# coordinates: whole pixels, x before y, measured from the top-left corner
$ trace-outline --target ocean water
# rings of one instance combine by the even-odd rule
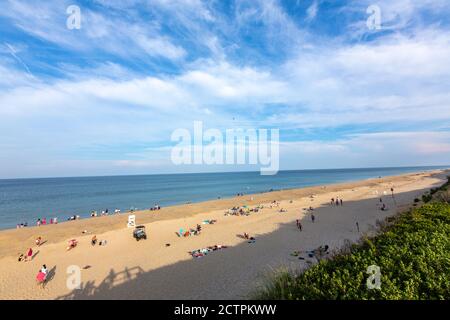
[[[26,222],[30,225],[35,225],[37,219],[45,217],[49,219],[55,217],[61,222],[76,214],[87,218],[92,210],[100,211],[107,209],[112,213],[118,207],[123,213],[131,208],[142,209],[149,208],[157,204],[164,206],[209,200],[234,196],[239,192],[244,194],[265,192],[271,190],[287,189],[359,180],[381,176],[395,175],[412,172],[443,168],[445,167],[404,167],[398,168],[339,169],[325,170],[313,170],[281,171],[275,176],[262,176],[257,172],[217,173],[147,175],[95,177],[49,178],[31,179],[6,179],[0,180],[0,229],[14,228],[18,223]]]

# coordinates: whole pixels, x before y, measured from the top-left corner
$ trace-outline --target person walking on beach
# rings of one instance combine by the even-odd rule
[[[335,201],[334,202],[334,198],[331,198],[331,205],[334,205]]]
[[[394,194],[394,189],[395,188],[391,187],[391,192],[392,198],[394,202],[395,206],[396,204],[396,200]]]
[[[299,231],[302,231],[302,225],[300,221],[298,221],[298,227]]]
[[[340,199],[340,205],[343,206],[343,201],[344,200]]]
[[[360,232],[359,225],[359,224],[357,221],[356,223],[358,234]]]
[[[340,198],[336,197],[336,201],[335,202],[336,206],[339,206],[339,199]]]
[[[314,224],[315,220],[315,217],[313,213],[311,216],[312,223],[313,222]]]

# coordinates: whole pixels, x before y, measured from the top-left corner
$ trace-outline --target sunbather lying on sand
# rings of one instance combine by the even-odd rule
[[[195,228],[190,228],[189,231],[184,231],[184,229],[180,228],[179,232],[175,232],[178,237],[188,237],[194,235],[198,235],[201,233],[201,229],[202,229],[201,225],[197,224]]]
[[[259,206],[252,208],[250,208],[246,206],[242,206],[244,207],[234,207],[230,209],[225,212],[225,216],[233,215],[236,216],[242,215],[247,216],[249,216],[251,212],[257,213],[258,211],[263,207]]]
[[[245,231],[243,235],[236,235],[239,237],[243,239],[249,240],[248,241],[248,243],[254,243],[256,241],[255,237],[252,237],[247,233]]]
[[[323,246],[320,246],[316,249],[312,251],[308,251],[309,258],[310,257],[316,257],[317,259],[322,258],[325,254],[329,254],[328,253],[329,246],[327,245]]]
[[[218,221],[216,220],[205,220],[201,223],[204,224],[213,224]]]

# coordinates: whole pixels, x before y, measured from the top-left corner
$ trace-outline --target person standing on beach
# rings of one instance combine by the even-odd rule
[[[315,220],[315,217],[313,213],[311,216],[312,223],[313,222],[314,224]]]
[[[335,200],[336,206],[339,206],[339,199],[340,198],[336,197],[336,202]]]
[[[343,201],[344,200],[340,199],[340,205],[343,206]]]
[[[335,201],[334,203],[334,198],[331,198],[331,205],[334,205]]]
[[[359,225],[359,224],[357,221],[356,223],[358,234],[360,232]]]
[[[298,221],[298,227],[299,231],[302,231],[302,225],[300,221]]]

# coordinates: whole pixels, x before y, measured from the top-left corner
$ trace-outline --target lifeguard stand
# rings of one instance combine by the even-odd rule
[[[130,228],[134,228],[136,225],[135,218],[137,217],[134,215],[130,215],[128,216],[128,220],[127,227]]]

